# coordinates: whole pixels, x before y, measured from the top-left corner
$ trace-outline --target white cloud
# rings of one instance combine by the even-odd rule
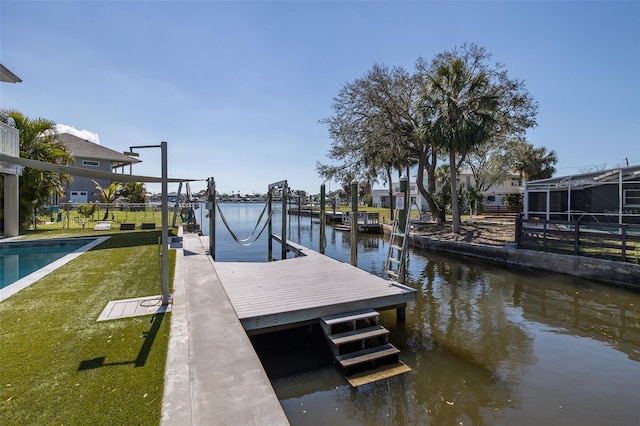
[[[97,144],[100,144],[99,137],[98,133],[94,133],[87,130],[79,130],[71,126],[66,125],[62,124],[56,124],[55,126],[57,133],[67,133]]]

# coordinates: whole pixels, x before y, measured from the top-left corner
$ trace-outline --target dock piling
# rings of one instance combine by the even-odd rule
[[[357,222],[358,202],[358,183],[355,179],[351,183],[351,205],[352,203],[351,220],[351,265],[357,266],[357,240],[358,226]]]

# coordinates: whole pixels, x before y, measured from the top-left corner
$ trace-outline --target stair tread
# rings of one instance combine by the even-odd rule
[[[388,330],[382,326],[378,325],[369,327],[356,330],[349,331],[328,336],[329,340],[335,345],[339,345],[371,338],[382,336],[389,334]]]
[[[334,325],[353,321],[361,319],[373,318],[379,316],[378,312],[372,309],[363,309],[365,310],[354,311],[340,314],[325,316],[320,318],[321,322],[327,325]]]
[[[400,350],[399,350],[389,343],[386,344],[346,354],[336,356],[336,360],[340,363],[341,366],[346,368],[352,366],[374,360],[389,357],[400,353]]]
[[[348,381],[352,387],[356,387],[405,373],[411,371],[411,368],[406,365],[401,360],[396,363],[382,366],[375,369],[360,373],[347,377]]]

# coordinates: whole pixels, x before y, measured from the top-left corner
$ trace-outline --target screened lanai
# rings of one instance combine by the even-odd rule
[[[524,196],[524,219],[535,219],[565,221],[574,221],[578,220],[583,223],[640,224],[640,165],[561,177],[526,182]]]

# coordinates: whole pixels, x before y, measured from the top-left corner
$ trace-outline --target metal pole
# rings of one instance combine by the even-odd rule
[[[215,191],[215,181],[213,177],[208,178],[208,203],[207,201],[209,212],[209,253],[215,262],[216,249],[215,245],[216,237],[216,219],[215,212],[216,208]]]
[[[326,223],[325,208],[325,184],[323,183],[320,190],[320,239],[319,250],[322,255],[325,251],[325,227]]]
[[[282,187],[282,227],[281,258],[282,260],[286,259],[287,253],[287,230],[286,232],[287,224],[287,204],[288,186],[285,180]]]
[[[268,260],[269,262],[273,261],[272,240],[272,215],[271,217],[272,209],[272,191],[269,187],[268,198],[268,239],[267,237],[268,243]]]
[[[168,167],[167,142],[161,142],[162,162],[162,236],[162,254],[161,277],[162,299],[162,304],[166,306],[169,302],[169,259],[168,252],[169,248],[168,235]]]
[[[357,239],[358,229],[357,225],[358,199],[358,182],[355,180],[351,182],[351,201],[352,206],[351,217],[351,263],[353,266],[357,266]]]

